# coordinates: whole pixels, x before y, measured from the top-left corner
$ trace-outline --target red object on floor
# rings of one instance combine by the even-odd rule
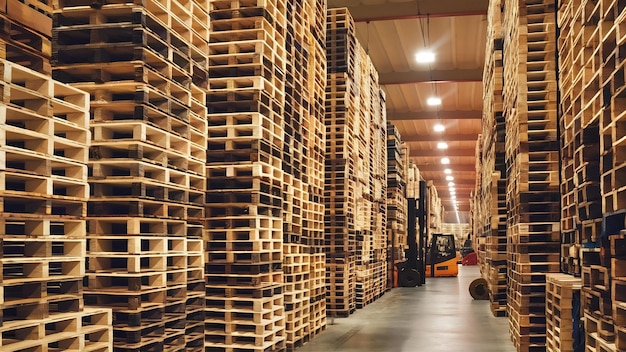
[[[477,265],[477,254],[474,252],[467,254],[466,256],[462,258],[462,265]]]

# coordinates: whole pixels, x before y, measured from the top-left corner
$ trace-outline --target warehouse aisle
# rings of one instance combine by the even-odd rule
[[[356,312],[348,318],[336,318],[331,326],[332,318],[325,332],[297,350],[299,352],[328,352],[332,351],[349,352],[447,352],[451,351],[486,352],[507,352],[516,350],[509,339],[507,318],[494,318],[488,308],[488,301],[473,301],[468,292],[468,284],[480,275],[478,266],[459,267],[459,278],[446,278],[428,279],[425,286],[413,288],[397,288],[388,292],[376,302]]]

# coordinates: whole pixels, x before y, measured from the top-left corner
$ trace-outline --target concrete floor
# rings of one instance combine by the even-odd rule
[[[471,281],[481,275],[477,266],[460,266],[459,276],[455,278],[429,278],[424,286],[412,288],[396,288],[386,293],[378,300],[346,318],[329,319],[326,331],[295,351],[298,352],[329,352],[333,351],[348,352],[448,352],[452,351],[475,352],[516,352],[508,333],[508,321],[506,317],[496,318],[490,313],[488,301],[474,301],[469,294],[468,286]]]

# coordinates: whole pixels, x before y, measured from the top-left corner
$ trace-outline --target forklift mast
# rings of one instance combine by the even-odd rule
[[[427,213],[426,188],[427,186],[425,181],[419,181],[419,198],[407,198],[408,207],[407,236],[408,247],[406,251],[406,261],[398,264],[399,271],[398,276],[400,286],[411,287],[416,286],[420,286],[425,283],[426,270],[425,263],[425,240],[427,223],[426,219]]]

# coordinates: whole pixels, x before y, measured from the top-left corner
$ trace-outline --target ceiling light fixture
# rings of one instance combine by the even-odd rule
[[[452,172],[452,170],[448,168],[447,167],[444,171],[444,172],[446,175],[450,175]]]
[[[427,100],[427,105],[432,106],[437,106],[441,105],[442,101],[441,98],[434,96],[433,97],[429,97]]]
[[[439,149],[446,149],[448,148],[448,144],[445,142],[438,142],[437,147]]]
[[[415,58],[418,63],[424,64],[433,63],[435,60],[435,55],[433,51],[429,50],[422,50],[417,53],[416,52]]]
[[[444,132],[446,127],[441,124],[436,124],[434,127],[434,131],[437,132]]]
[[[454,179],[454,177],[449,175],[447,176],[446,177],[446,181],[453,181]]]
[[[450,159],[447,157],[445,157],[441,159],[441,163],[444,164],[448,164],[450,163]]]
[[[455,183],[453,182],[449,182],[448,185],[450,187],[454,187],[455,185]]]

